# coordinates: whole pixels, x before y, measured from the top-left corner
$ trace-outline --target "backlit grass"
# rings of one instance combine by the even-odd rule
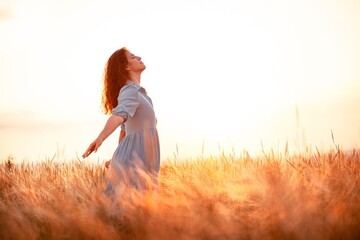
[[[101,165],[76,160],[61,163],[50,161],[22,164],[13,164],[10,159],[3,161],[0,168],[0,239],[360,239],[360,154],[356,151],[345,153],[337,149],[324,153],[297,155],[265,153],[259,157],[251,157],[245,153],[240,156],[225,155],[182,161],[171,160],[162,164],[159,177],[158,189],[139,192],[129,189],[116,199],[109,199],[102,192],[106,183],[105,178],[106,169]]]

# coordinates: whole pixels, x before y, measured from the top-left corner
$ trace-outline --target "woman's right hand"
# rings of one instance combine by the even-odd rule
[[[108,169],[110,165],[110,162],[111,160],[107,161],[105,163],[105,168],[107,168]]]
[[[101,145],[102,144],[102,140],[98,138],[93,142],[91,143],[85,152],[82,156],[84,158],[88,157],[93,151],[96,152]]]

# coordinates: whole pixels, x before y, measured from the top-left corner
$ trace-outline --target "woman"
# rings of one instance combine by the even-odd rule
[[[141,189],[150,182],[144,181],[149,175],[151,180],[156,180],[160,164],[160,151],[158,133],[156,127],[156,119],[153,107],[152,101],[146,92],[144,88],[140,86],[141,74],[146,68],[140,57],[136,56],[125,48],[121,48],[113,53],[108,60],[105,67],[104,82],[104,87],[102,95],[102,105],[106,114],[111,114],[104,127],[96,139],[92,142],[83,155],[83,159],[87,157],[94,151],[96,152],[101,145],[103,141],[121,125],[122,129],[120,135],[119,144],[113,155],[109,169],[109,177],[110,182],[106,191],[112,191],[116,185],[129,186]]]

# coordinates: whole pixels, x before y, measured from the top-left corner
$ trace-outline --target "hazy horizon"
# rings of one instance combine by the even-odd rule
[[[10,1],[0,1],[0,129],[0,160],[12,154],[19,160],[26,158],[35,160],[50,157],[59,152],[66,158],[75,158],[80,155],[103,128],[106,118],[100,111],[102,73],[106,60],[116,49],[125,46],[141,57],[147,68],[143,73],[141,82],[153,100],[158,121],[162,158],[173,157],[178,151],[179,157],[217,154],[223,151],[240,153],[245,149],[251,153],[261,152],[261,142],[265,149],[283,149],[288,141],[291,149],[297,150],[300,143],[326,150],[333,146],[331,131],[337,144],[346,149],[357,148],[360,144],[360,1],[346,0],[342,2],[318,0],[300,2],[282,0],[268,1],[262,0],[250,1],[170,1],[161,0],[147,1],[139,0],[131,1],[55,1],[35,0],[30,3],[24,0]],[[90,159],[110,159],[116,147],[118,131]]]

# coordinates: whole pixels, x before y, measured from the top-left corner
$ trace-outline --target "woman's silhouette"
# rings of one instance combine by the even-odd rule
[[[148,184],[144,176],[150,176],[150,179],[156,180],[160,164],[160,154],[159,139],[156,124],[157,123],[151,98],[147,94],[145,90],[140,84],[141,74],[146,68],[140,57],[134,55],[127,48],[121,48],[113,53],[108,60],[105,67],[104,80],[104,84],[102,96],[102,105],[106,114],[111,114],[104,127],[96,139],[92,142],[83,155],[84,158],[88,157],[92,152],[97,150],[101,145],[103,141],[121,125],[121,131],[118,145],[110,162],[106,164],[109,168],[109,184],[106,190],[108,192],[113,190],[117,186],[129,186],[142,189]]]

